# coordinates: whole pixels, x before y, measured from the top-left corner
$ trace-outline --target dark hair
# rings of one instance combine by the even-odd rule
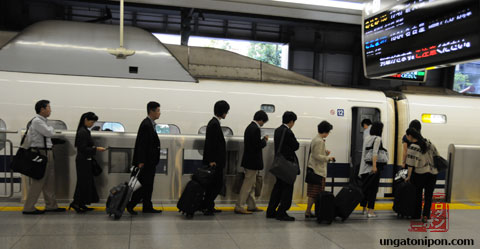
[[[42,100],[38,101],[35,105],[35,110],[37,114],[39,114],[42,108],[47,108],[47,105],[51,102],[47,100]]]
[[[421,130],[421,124],[419,120],[415,119],[416,120],[412,120],[409,125],[409,128],[413,128],[417,130],[420,134]]]
[[[254,116],[253,120],[257,121],[261,121],[266,122],[269,120],[268,116],[266,112],[262,110],[260,110],[256,112]]]
[[[297,116],[294,112],[288,111],[287,111],[283,114],[282,119],[282,123],[285,124],[292,122],[290,121],[295,121],[297,120]]]
[[[375,123],[374,121],[370,130],[370,135],[380,136],[380,137],[382,136],[383,126],[384,126],[382,122],[376,121]]]
[[[229,113],[228,112],[230,108],[229,104],[225,101],[223,100],[219,100],[221,101],[217,101],[214,106],[214,114],[215,116],[220,117],[227,113]]]
[[[318,133],[326,133],[330,132],[333,128],[333,127],[330,123],[326,121],[321,121],[323,122],[319,123],[317,127]]]
[[[419,131],[414,128],[409,128],[406,130],[406,134],[411,136],[417,140],[416,145],[417,143],[420,147],[422,154],[425,154],[427,151],[427,144],[425,139],[421,134]]]
[[[159,103],[154,101],[150,101],[147,105],[147,115],[151,113],[149,112],[155,112],[157,108],[161,107],[160,106],[160,104]]]
[[[75,146],[77,146],[78,138],[78,131],[81,129],[79,128],[85,127],[86,129],[85,122],[84,124],[85,119],[92,121],[98,121],[98,117],[95,113],[91,112],[87,112],[87,113],[82,114],[78,125],[77,130],[75,141]]]
[[[372,121],[369,119],[363,119],[361,122],[361,124],[362,128],[365,124],[369,126],[372,125]]]

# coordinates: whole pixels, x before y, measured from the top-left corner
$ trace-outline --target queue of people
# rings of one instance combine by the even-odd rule
[[[26,136],[30,148],[46,156],[48,160],[44,177],[38,180],[33,179],[24,205],[23,214],[42,214],[46,212],[64,212],[66,208],[59,208],[55,196],[55,176],[52,146],[53,128],[46,123],[51,113],[50,101],[41,99],[35,106],[36,115],[28,125]],[[156,121],[160,116],[160,104],[152,101],[147,104],[147,116],[140,124],[135,143],[133,166],[141,169],[138,176],[141,186],[133,195],[126,208],[130,214],[136,215],[135,207],[140,201],[143,205],[142,213],[161,213],[162,211],[153,208],[152,197],[156,167],[159,161],[161,144],[155,129]],[[417,188],[416,197],[416,218],[429,219],[432,197],[438,171],[433,166],[433,155],[439,153],[432,150],[431,142],[421,136],[421,123],[417,120],[412,120],[403,140],[405,145],[402,167],[408,167],[408,176],[404,181],[412,181]],[[95,186],[93,171],[96,163],[95,156],[97,152],[104,152],[106,148],[95,145],[89,130],[98,119],[94,112],[88,112],[81,115],[74,144],[77,150],[76,162],[77,182],[72,203],[68,206],[80,214],[94,209],[86,205],[100,201]],[[262,151],[269,139],[268,135],[262,137],[260,128],[269,120],[267,113],[261,110],[255,113],[252,122],[246,127],[244,135],[244,152],[241,163],[245,175],[234,210],[238,214],[250,214],[263,211],[256,206],[255,197],[256,176],[264,169]],[[388,153],[382,144],[383,123],[365,119],[360,123],[364,129],[362,157],[358,175],[363,185],[364,200],[360,203],[369,218],[377,217],[374,211],[381,173],[388,160]],[[212,215],[222,211],[215,208],[215,201],[223,186],[223,173],[226,163],[226,144],[220,121],[226,117],[231,106],[222,99],[214,104],[214,115],[207,125],[203,159],[203,164],[214,168],[212,182],[206,189],[201,209],[205,215]],[[308,201],[305,218],[315,217],[311,210],[320,192],[325,191],[325,180],[327,176],[327,162],[336,160],[327,149],[325,141],[333,127],[328,121],[322,121],[317,128],[318,134],[312,139],[307,169],[320,180],[315,183],[308,183],[307,190]],[[299,150],[299,144],[292,130],[298,117],[294,112],[288,111],[282,115],[282,123],[274,132],[275,151],[280,154],[294,165],[299,165],[295,151]],[[285,221],[292,221],[296,219],[287,213],[292,204],[293,184],[278,177],[272,190],[265,217]],[[42,210],[36,209],[35,205],[41,192],[43,192],[46,208]],[[425,189],[425,204],[422,213],[422,193]],[[296,173],[300,174],[299,166]]]

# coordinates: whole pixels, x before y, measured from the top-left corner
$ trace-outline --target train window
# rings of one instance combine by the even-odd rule
[[[160,160],[156,167],[156,173],[159,174],[163,174],[167,175],[168,171],[168,149],[161,149],[160,152]]]
[[[193,174],[195,170],[203,165],[203,151],[192,149],[185,149],[183,152],[183,160],[182,173],[183,175],[188,174]]]
[[[261,135],[262,137],[267,135],[271,138],[273,138],[275,129],[273,128],[261,128]]]
[[[447,122],[447,118],[446,115],[442,114],[422,114],[422,118],[421,118],[423,123],[429,123],[440,124],[444,124]]]
[[[262,104],[261,106],[261,110],[265,111],[267,113],[274,113],[275,111],[275,106],[271,104]]]
[[[228,127],[222,126],[221,129],[222,127],[222,131],[224,135],[225,136],[233,136],[233,131],[232,129]],[[207,126],[203,126],[199,129],[198,134],[202,135],[206,134],[206,130]]]
[[[180,128],[176,125],[172,124],[157,124],[155,127],[157,133],[160,134],[181,134],[180,132]]]
[[[125,132],[125,128],[124,128],[123,124],[122,124],[118,122],[111,122],[101,121],[96,121],[91,129],[93,131],[106,131],[121,132]]]
[[[53,130],[67,130],[67,126],[64,121],[58,120],[47,120],[47,124],[52,127],[55,129]]]

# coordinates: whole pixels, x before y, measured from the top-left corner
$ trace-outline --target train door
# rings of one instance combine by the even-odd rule
[[[369,119],[373,122],[380,121],[380,112],[377,108],[357,107],[352,107],[352,123],[351,146],[351,161],[353,168],[352,174],[358,174],[362,151],[364,129],[361,126],[361,121],[364,119]]]

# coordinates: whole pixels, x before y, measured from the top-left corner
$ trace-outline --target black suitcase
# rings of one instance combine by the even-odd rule
[[[416,195],[416,188],[411,182],[406,182],[402,179],[395,181],[394,202],[393,209],[397,214],[397,218],[408,217],[415,217],[415,209],[416,205],[415,201]]]
[[[112,188],[108,197],[106,204],[106,212],[109,216],[113,215],[116,220],[121,218],[127,205],[131,198],[133,194],[137,181],[133,181],[132,177],[137,177],[141,169],[135,168],[136,172],[132,174],[130,181],[131,185],[126,182],[118,185]]]
[[[335,217],[335,206],[334,195],[330,192],[321,191],[320,193],[316,199],[315,204],[315,213],[317,217],[317,222],[320,223],[325,220],[327,224],[331,224]]]
[[[190,180],[187,184],[177,204],[179,211],[186,215],[187,218],[193,218],[194,212],[200,210],[204,197],[205,192],[205,188],[200,184],[194,180]]]
[[[362,200],[363,200],[364,196],[361,188],[353,184],[349,184],[341,189],[335,198],[335,202],[336,216],[342,217],[342,221],[346,220],[353,211]]]

